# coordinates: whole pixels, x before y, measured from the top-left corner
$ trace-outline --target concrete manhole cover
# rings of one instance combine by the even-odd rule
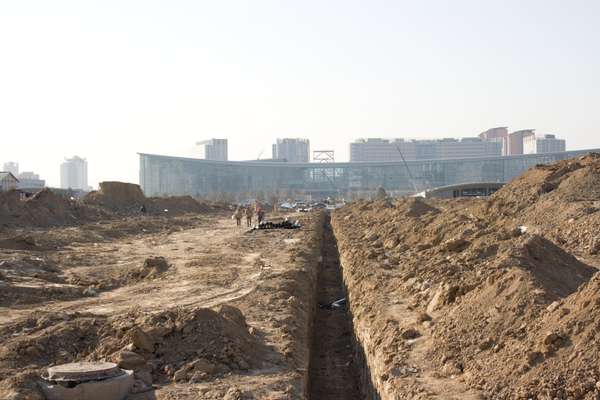
[[[48,368],[46,379],[50,381],[62,381],[66,382],[71,381],[81,382],[102,380],[118,376],[124,374],[124,371],[118,368],[116,364],[108,362],[78,362],[55,366]]]

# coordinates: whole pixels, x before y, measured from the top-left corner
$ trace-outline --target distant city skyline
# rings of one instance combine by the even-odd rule
[[[311,150],[334,149],[338,161],[348,160],[348,143],[362,137],[415,138],[472,137],[493,126],[510,126],[512,130],[535,128],[541,134],[554,134],[566,140],[568,149],[600,148],[600,115],[594,108],[600,101],[600,57],[596,16],[600,14],[600,2],[546,0],[483,2],[472,0],[413,2],[376,0],[369,2],[335,1],[278,2],[270,0],[218,2],[179,1],[175,4],[129,0],[94,2],[32,0],[0,3],[0,38],[0,51],[4,58],[0,66],[0,132],[2,136],[0,162],[18,160],[22,170],[37,172],[52,186],[60,186],[59,166],[65,156],[81,154],[89,161],[89,183],[95,187],[100,180],[138,181],[139,165],[138,152],[185,156],[196,142],[212,137],[228,139],[230,160],[266,158],[278,137],[302,137],[310,140]]]

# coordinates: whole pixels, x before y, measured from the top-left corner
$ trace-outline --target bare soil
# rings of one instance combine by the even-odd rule
[[[310,340],[323,216],[317,213],[302,217],[303,229],[248,232],[236,227],[228,215],[190,214],[174,217],[148,215],[51,229],[31,228],[6,231],[0,244],[0,277],[2,288],[0,299],[0,399],[43,399],[36,383],[44,369],[52,365],[82,360],[108,360],[135,371],[137,396],[154,396],[159,399],[265,398],[274,399],[303,398],[307,390]]]
[[[600,212],[598,192],[600,185],[600,155],[591,156],[533,168],[488,199],[427,200],[413,199],[386,199],[373,202],[357,202],[334,213],[333,220],[357,338],[365,352],[373,386],[381,399],[597,399],[600,395],[600,379],[597,322],[599,316],[598,267]]]

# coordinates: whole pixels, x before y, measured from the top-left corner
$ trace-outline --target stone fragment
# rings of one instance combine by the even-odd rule
[[[401,337],[404,339],[413,339],[417,338],[421,336],[421,333],[415,329],[413,328],[407,328],[401,335]]]
[[[136,348],[149,352],[154,352],[154,342],[151,337],[139,328],[135,328],[131,334],[131,338],[132,342]]]
[[[173,376],[173,381],[176,382],[182,382],[187,380],[188,378],[188,373],[189,371],[187,366],[184,366],[175,372]]]
[[[238,389],[236,388],[230,388],[226,393],[224,397],[223,396],[223,400],[242,400],[243,393]]]
[[[197,372],[209,374],[213,374],[217,372],[217,368],[214,364],[207,360],[203,358],[200,358],[192,363],[190,368]]]
[[[454,238],[456,239],[451,239],[447,241],[444,243],[444,247],[447,251],[454,252],[460,252],[466,248],[470,243],[470,242],[463,238]]]
[[[547,311],[551,312],[555,311],[558,307],[560,303],[558,301],[554,301],[547,307]]]
[[[599,253],[600,253],[600,238],[596,237],[595,237],[591,239],[589,248],[589,252],[591,255],[595,255]]]
[[[117,363],[120,368],[128,370],[136,370],[142,368],[146,364],[146,360],[140,355],[134,352],[128,351],[121,351]]]

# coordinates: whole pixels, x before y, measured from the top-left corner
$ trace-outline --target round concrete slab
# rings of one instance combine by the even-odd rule
[[[94,381],[106,379],[122,375],[124,371],[118,368],[116,364],[108,362],[79,362],[55,366],[48,368],[48,374],[46,379],[52,381],[59,381],[82,382]]]

